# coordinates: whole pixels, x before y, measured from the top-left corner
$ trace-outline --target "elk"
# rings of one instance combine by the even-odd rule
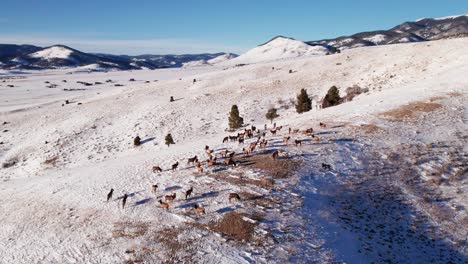
[[[294,142],[296,147],[299,146],[297,145],[302,146],[302,140],[298,139],[294,140]]]
[[[276,135],[277,130],[275,128],[274,130],[270,130],[270,132],[273,134],[271,135]]]
[[[224,137],[222,143],[227,143],[229,139],[229,137]]]
[[[215,157],[213,158],[209,158],[211,159],[207,160],[207,162],[209,166],[213,166],[216,165],[217,161],[217,158]]]
[[[319,124],[321,128],[325,128],[328,126],[324,123],[320,122]]]
[[[152,186],[152,192],[154,195],[157,191],[158,186],[159,185],[155,184],[153,185]]]
[[[199,168],[197,165],[196,170],[198,173],[203,173],[204,170],[203,167],[200,166]]]
[[[241,144],[245,143],[244,142],[244,138],[243,137],[239,137],[238,139],[238,143]]]
[[[237,152],[233,151],[231,152],[227,155],[231,160],[233,158],[236,153]]]
[[[201,213],[206,214],[205,208],[200,206],[197,204],[196,203],[193,207],[193,208],[197,213]]]
[[[249,155],[250,153],[248,149],[244,148],[243,147],[242,151],[244,155]]]
[[[197,160],[197,155],[196,155],[192,158],[188,158],[188,160],[187,164],[193,163],[197,161],[198,159]]]
[[[173,195],[165,195],[165,200],[166,202],[170,202],[174,201],[176,197],[176,193],[171,194]]]
[[[161,208],[168,210],[169,208],[169,204],[165,202],[164,202],[161,200],[159,200],[160,205],[160,209]]]
[[[283,137],[283,141],[285,144],[289,144],[288,143],[291,138],[290,136],[286,137]]]
[[[112,199],[113,194],[114,190],[112,187],[111,189],[107,196],[107,202],[111,199]]]
[[[331,170],[329,169],[331,169],[331,165],[324,163],[321,164],[323,169]]]
[[[186,191],[185,192],[185,198],[187,201],[188,197],[190,197],[191,196],[193,191],[193,187],[189,187],[191,188]]]
[[[295,129],[291,132],[293,132],[293,134],[297,134],[299,131],[299,129]]]
[[[277,159],[279,156],[279,151],[277,150],[272,153],[272,157],[273,159]]]
[[[320,141],[320,138],[319,137],[312,134],[312,140],[316,142]]]
[[[232,199],[238,200],[239,201],[241,200],[240,196],[236,193],[230,193],[229,196],[229,201],[230,203]]]
[[[313,133],[313,128],[308,128],[304,130],[303,133],[304,134],[309,134]]]
[[[233,167],[237,166],[237,163],[231,158],[224,160],[224,164],[228,166],[235,166]]]
[[[162,169],[158,166],[153,166],[152,169],[153,172],[158,172],[156,171],[161,172],[162,172]]]
[[[171,166],[172,171],[175,171],[177,168],[179,164],[178,161],[176,163],[172,165],[172,168]]]
[[[265,148],[267,146],[268,142],[267,140],[262,140],[264,141],[260,142],[260,146],[261,148]]]

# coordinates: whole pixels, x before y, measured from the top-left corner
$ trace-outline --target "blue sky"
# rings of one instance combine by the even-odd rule
[[[150,1],[136,0],[0,0],[0,43],[31,44],[42,46],[57,44],[64,44],[88,52],[105,52],[119,54],[137,54],[150,53],[154,54],[210,52],[222,51],[241,53],[277,35],[283,35],[306,41],[341,36],[369,30],[388,29],[402,22],[415,20],[424,17],[440,17],[468,13],[468,0],[330,0],[326,1],[320,0],[235,0],[231,1],[215,0],[154,0]]]

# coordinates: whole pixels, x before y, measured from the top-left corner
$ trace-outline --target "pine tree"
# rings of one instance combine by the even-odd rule
[[[338,88],[336,86],[332,86],[328,91],[322,103],[322,108],[326,108],[332,106],[338,105],[340,102],[340,97]]]
[[[311,100],[308,95],[305,89],[301,89],[300,93],[297,97],[296,111],[299,113],[301,113],[309,111],[312,109],[311,102]]]
[[[275,118],[279,117],[279,115],[277,113],[277,109],[275,108],[270,108],[266,114],[265,117],[269,120],[271,121],[271,124]]]
[[[173,139],[171,134],[169,133],[168,133],[165,138],[165,143],[169,148],[170,144],[175,144],[174,140]]]
[[[232,130],[239,128],[243,126],[243,119],[244,118],[240,117],[239,112],[237,105],[233,105],[231,109],[230,115],[229,118],[229,128]]]

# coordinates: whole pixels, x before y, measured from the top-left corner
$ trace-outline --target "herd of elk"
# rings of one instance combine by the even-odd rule
[[[262,148],[266,147],[268,143],[266,139],[266,133],[256,129],[256,127],[252,125],[251,129],[245,129],[243,133],[239,133],[235,136],[227,136],[223,138],[223,143],[227,143],[229,141],[237,141],[241,144],[245,143],[245,138],[252,138],[256,132],[258,139],[250,144],[247,148],[242,148],[242,153],[245,155],[250,155],[258,145]],[[225,149],[224,151],[217,153],[221,155],[224,159],[223,163],[228,166],[237,166],[238,163],[233,159],[237,152]],[[165,203],[160,198],[159,201],[160,207],[169,211],[169,204],[175,200],[177,195],[174,193],[171,195],[164,195]],[[210,166],[217,165],[217,157],[212,155],[215,151],[208,146],[205,146],[205,152],[210,156],[205,162]],[[187,164],[194,164],[198,172],[203,172],[202,164],[199,160],[197,154],[193,157],[187,159]],[[307,128],[302,131],[302,134],[306,134],[311,136],[313,141],[320,141],[319,137],[313,134],[313,128]],[[198,213],[206,214],[205,208],[197,204],[196,203],[192,208]],[[241,197],[236,193],[229,193],[228,199],[230,203],[233,199],[236,200],[241,201]],[[125,208],[129,195],[126,192],[122,197],[121,206]],[[186,200],[193,195],[193,187],[192,187],[184,192]],[[282,125],[278,127],[274,126],[270,131],[272,135],[276,135],[276,133],[282,129]],[[288,127],[288,133],[298,134],[301,130]],[[272,159],[279,159],[279,150],[275,150],[271,155]],[[162,168],[159,166],[152,166],[152,172],[163,172]],[[158,185],[154,183],[151,187],[152,194],[156,194],[158,189]],[[324,170],[331,170],[332,166],[323,162],[321,165]],[[107,201],[111,200],[115,189],[111,189],[107,196]],[[171,170],[174,171],[178,168],[179,162],[177,161],[171,165]],[[297,146],[302,146],[302,139],[295,139],[293,143]],[[291,136],[283,136],[283,142],[287,144],[291,140]],[[321,128],[327,128],[326,124],[320,122],[319,124]]]

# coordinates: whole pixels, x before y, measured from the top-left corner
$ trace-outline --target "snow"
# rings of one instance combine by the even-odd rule
[[[462,15],[446,16],[445,17],[433,18],[421,18],[414,21],[418,22],[421,21],[425,19],[441,20],[452,19],[453,19],[465,16],[468,17],[468,14],[464,14]]]
[[[366,183],[386,184],[383,180],[397,184],[389,169],[416,169],[414,175],[423,175],[448,161],[457,152],[463,154],[468,86],[468,38],[438,41],[359,48],[328,56],[307,56],[307,50],[297,43],[280,39],[270,48],[259,46],[272,57],[253,52],[243,58],[256,64],[233,68],[224,63],[207,67],[109,72],[73,73],[68,70],[1,72],[0,93],[0,164],[16,161],[10,168],[0,168],[0,196],[7,198],[0,205],[0,251],[4,263],[118,263],[142,258],[144,263],[157,263],[163,261],[217,263],[333,263],[385,262],[378,254],[390,254],[398,262],[416,259],[427,263],[433,257],[443,263],[452,262],[444,258],[463,255],[466,249],[447,246],[446,241],[463,241],[467,234],[458,224],[448,232],[444,222],[423,218],[431,207],[415,197],[415,191],[405,185],[398,185],[400,192],[388,196],[396,200],[366,200]],[[267,174],[246,164],[233,168],[204,166],[204,173],[197,173],[186,159],[198,155],[203,162],[208,158],[203,149],[207,145],[217,153],[227,149],[240,153],[243,146],[235,142],[222,143],[223,136],[237,134],[226,132],[227,116],[232,104],[237,104],[245,122],[263,129],[267,107],[276,106],[280,115],[275,122],[286,127],[275,136],[268,135],[268,151],[279,149],[287,156],[302,160],[304,164],[295,176],[287,179],[276,179],[272,189],[250,184],[240,185],[224,179],[260,179]],[[332,85],[339,87],[342,95],[347,87],[358,85],[370,91],[340,106],[297,114],[289,103],[303,87],[312,96],[323,97]],[[257,225],[255,237],[265,239],[265,247],[259,247],[250,242],[238,243],[207,228],[229,211],[246,213],[263,212],[266,222],[247,214],[242,220]],[[429,101],[436,96],[443,96],[447,107],[412,124],[387,122],[379,116],[383,112],[416,101]],[[406,155],[411,144],[416,149],[436,141],[453,142],[432,157],[413,164],[411,155],[392,165],[390,152]],[[466,185],[451,183],[441,185],[441,205],[446,201],[467,208]],[[288,127],[299,128],[313,127],[322,142],[312,144],[306,136],[292,135],[293,139],[303,138],[303,147],[287,146],[282,142]],[[400,244],[387,244],[393,230],[409,231],[414,217],[426,229],[414,228],[415,235],[404,238]],[[229,201],[227,195],[232,192],[256,194],[281,203],[254,204],[255,200]],[[374,135],[354,133],[348,129],[375,123],[388,131]],[[177,195],[168,212],[158,209],[158,200],[175,191]],[[195,215],[189,211],[194,202],[206,208],[207,215]],[[304,51],[299,58],[278,50],[282,47]],[[428,229],[451,234],[430,240]],[[125,193],[131,194],[126,209],[120,208],[120,198]],[[164,136],[171,132],[177,144],[166,147]],[[191,185],[195,194],[187,201],[180,197]],[[111,187],[115,189],[114,198],[107,203],[104,198]],[[467,215],[464,209],[455,213],[450,223]],[[382,184],[369,197],[392,189]],[[319,167],[321,162],[333,164],[333,169],[327,172]],[[145,142],[137,148],[132,145],[136,134]],[[160,241],[165,231],[175,244]],[[154,164],[163,167],[163,173],[152,173]],[[181,163],[173,173],[169,169],[176,160]],[[83,87],[78,81],[103,84]],[[158,193],[152,194],[151,184],[159,184]],[[321,129],[317,122],[328,122],[329,128]],[[360,229],[343,223],[351,219]],[[373,229],[384,234],[370,238]],[[46,81],[60,86],[48,89]],[[427,236],[426,245],[417,239]],[[436,153],[434,147],[426,153]],[[172,95],[177,101],[168,102]],[[462,96],[448,96],[457,92]]]
[[[328,49],[322,46],[312,46],[300,41],[288,38],[282,37],[277,37],[265,44],[259,46],[250,50],[236,58],[232,59],[228,61],[229,65],[238,64],[246,64],[263,62],[268,61],[292,58],[307,56],[315,56],[326,55],[329,53]]]
[[[59,59],[70,59],[70,57],[73,52],[73,51],[64,47],[60,46],[51,46],[53,47],[46,48],[37,52],[30,54],[31,57],[36,58],[41,58],[46,60]]]
[[[387,36],[382,34],[377,34],[371,37],[365,38],[364,39],[364,40],[369,41],[375,44],[379,44],[383,42],[387,39]]]
[[[196,61],[192,61],[184,63],[183,62],[183,67],[185,68],[196,67],[207,66],[212,65],[205,60],[198,60]]]
[[[227,61],[228,60],[235,58],[236,56],[232,54],[228,53],[226,54],[224,54],[209,60],[207,62],[211,64],[215,64]]]

